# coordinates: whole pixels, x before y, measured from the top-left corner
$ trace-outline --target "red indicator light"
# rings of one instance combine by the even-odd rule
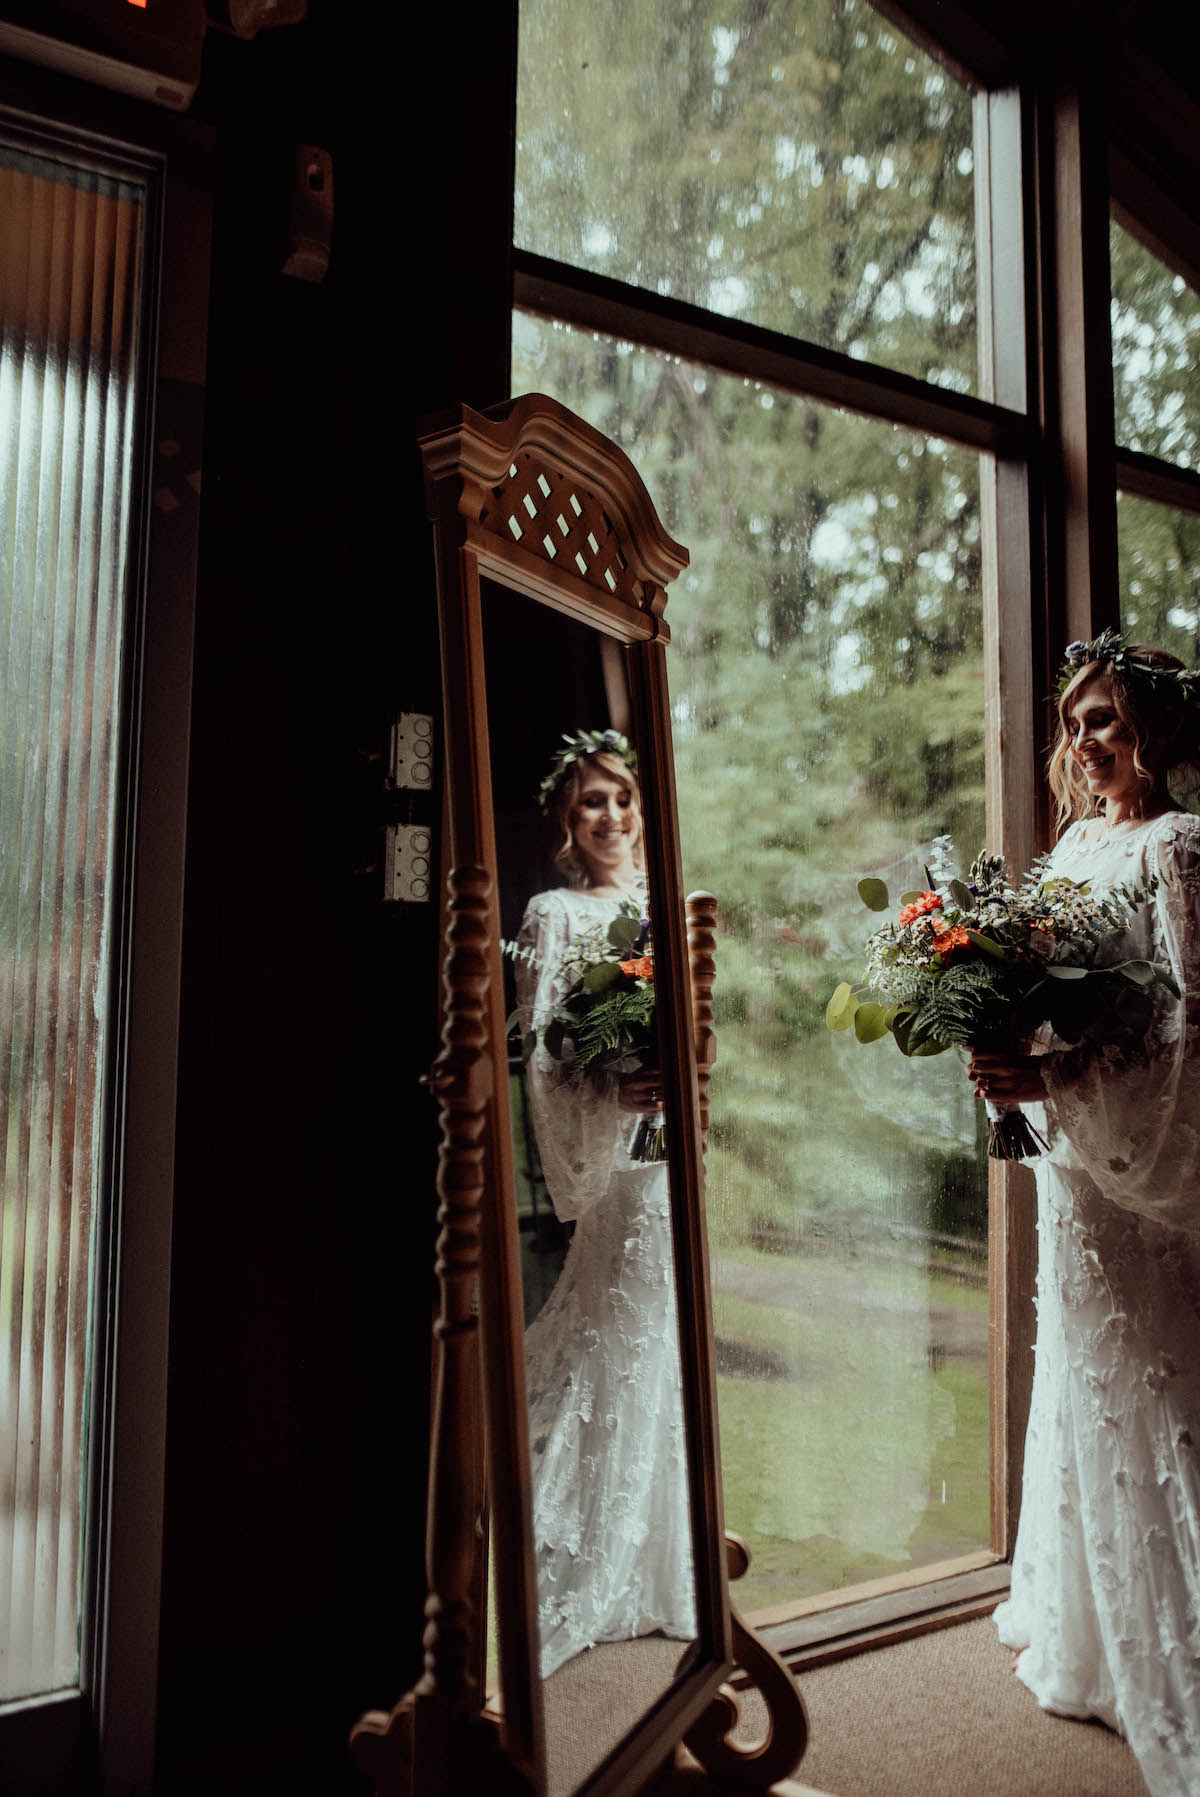
[[[144,10],[148,4],[148,0],[127,0],[127,3]]]

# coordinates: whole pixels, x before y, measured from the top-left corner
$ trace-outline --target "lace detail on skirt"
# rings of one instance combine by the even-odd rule
[[[1127,1735],[1153,1797],[1196,1797],[1200,1792],[1200,1233],[1175,1224],[1200,1216],[1200,1164],[1196,1150],[1197,1097],[1189,1066],[1187,1009],[1165,1006],[1144,1058],[1120,1067],[1101,1061],[1047,1082],[1051,1148],[1036,1166],[1039,1201],[1038,1334],[1021,1512],[1010,1600],[995,1613],[1002,1640],[1023,1650],[1017,1672],[1045,1708],[1071,1716],[1097,1716]],[[1084,852],[1069,833],[1054,856],[1054,871],[1109,887],[1157,871],[1160,892],[1135,923],[1131,951],[1170,961],[1182,988],[1196,977],[1196,851],[1200,836],[1197,820],[1171,817]]]

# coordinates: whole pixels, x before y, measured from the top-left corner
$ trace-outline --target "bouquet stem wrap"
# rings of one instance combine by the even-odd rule
[[[630,1151],[631,1160],[638,1163],[660,1163],[666,1159],[665,1127],[661,1110],[652,1117],[643,1115],[640,1119]]]
[[[1018,1103],[1012,1102],[997,1104],[989,1100],[986,1107],[988,1118],[988,1153],[991,1158],[1010,1161],[1025,1160],[1045,1150],[1048,1146],[1045,1140],[1029,1121]]]

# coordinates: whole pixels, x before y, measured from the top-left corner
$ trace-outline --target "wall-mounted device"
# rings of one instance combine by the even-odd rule
[[[380,806],[383,824],[382,900],[388,905],[429,903],[435,895],[438,835],[439,825],[429,802],[434,793],[434,719],[429,713],[401,712],[390,727]]]
[[[54,71],[178,111],[188,109],[201,77],[201,57],[206,27],[210,22],[242,38],[253,37],[261,28],[298,23],[306,14],[308,0],[214,0],[211,19],[204,0],[0,0],[0,54],[44,66]]]
[[[207,22],[204,0],[2,0],[0,7],[0,52],[181,112],[190,105],[200,78],[202,48]]]
[[[430,896],[433,859],[432,830],[428,825],[392,825],[386,829],[383,896],[385,902],[427,902]]]
[[[298,145],[293,156],[287,215],[286,244],[281,272],[286,275],[315,283],[322,281],[329,267],[333,225],[333,168],[330,152],[314,146]]]
[[[426,714],[402,712],[390,731],[388,775],[391,785],[397,789],[427,791],[431,790],[433,762],[433,718]]]

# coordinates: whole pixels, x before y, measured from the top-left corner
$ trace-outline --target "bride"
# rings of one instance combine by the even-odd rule
[[[1066,828],[1047,871],[1102,888],[1157,881],[1128,933],[1129,953],[1168,966],[1184,999],[1161,1004],[1148,1040],[1137,1052],[1070,1050],[1017,1058],[975,1053],[970,1066],[978,1094],[997,1100],[1043,1101],[1048,1151],[1037,1162],[1039,1259],[1037,1349],[1011,1598],[995,1613],[1001,1639],[1019,1651],[1014,1669],[1045,1709],[1071,1717],[1098,1717],[1127,1736],[1153,1797],[1195,1797],[1200,1790],[1200,1232],[1200,820],[1177,807],[1167,777],[1200,768],[1200,679],[1169,653],[1104,633],[1095,643],[1071,645],[1049,778]]]
[[[641,804],[634,754],[623,735],[608,731],[577,733],[557,758],[540,797],[563,833],[556,859],[568,883],[531,898],[519,933],[515,967],[522,1032],[537,1032],[526,1074],[537,1145],[554,1210],[575,1228],[560,1279],[526,1335],[541,1671],[545,1678],[583,1648],[657,1632],[683,1639],[696,1634],[667,1165],[630,1158],[643,1113],[656,1114],[661,1094],[654,1070],[573,1081],[547,1052],[541,1036],[576,979],[571,956],[604,933],[623,908],[646,906]]]

